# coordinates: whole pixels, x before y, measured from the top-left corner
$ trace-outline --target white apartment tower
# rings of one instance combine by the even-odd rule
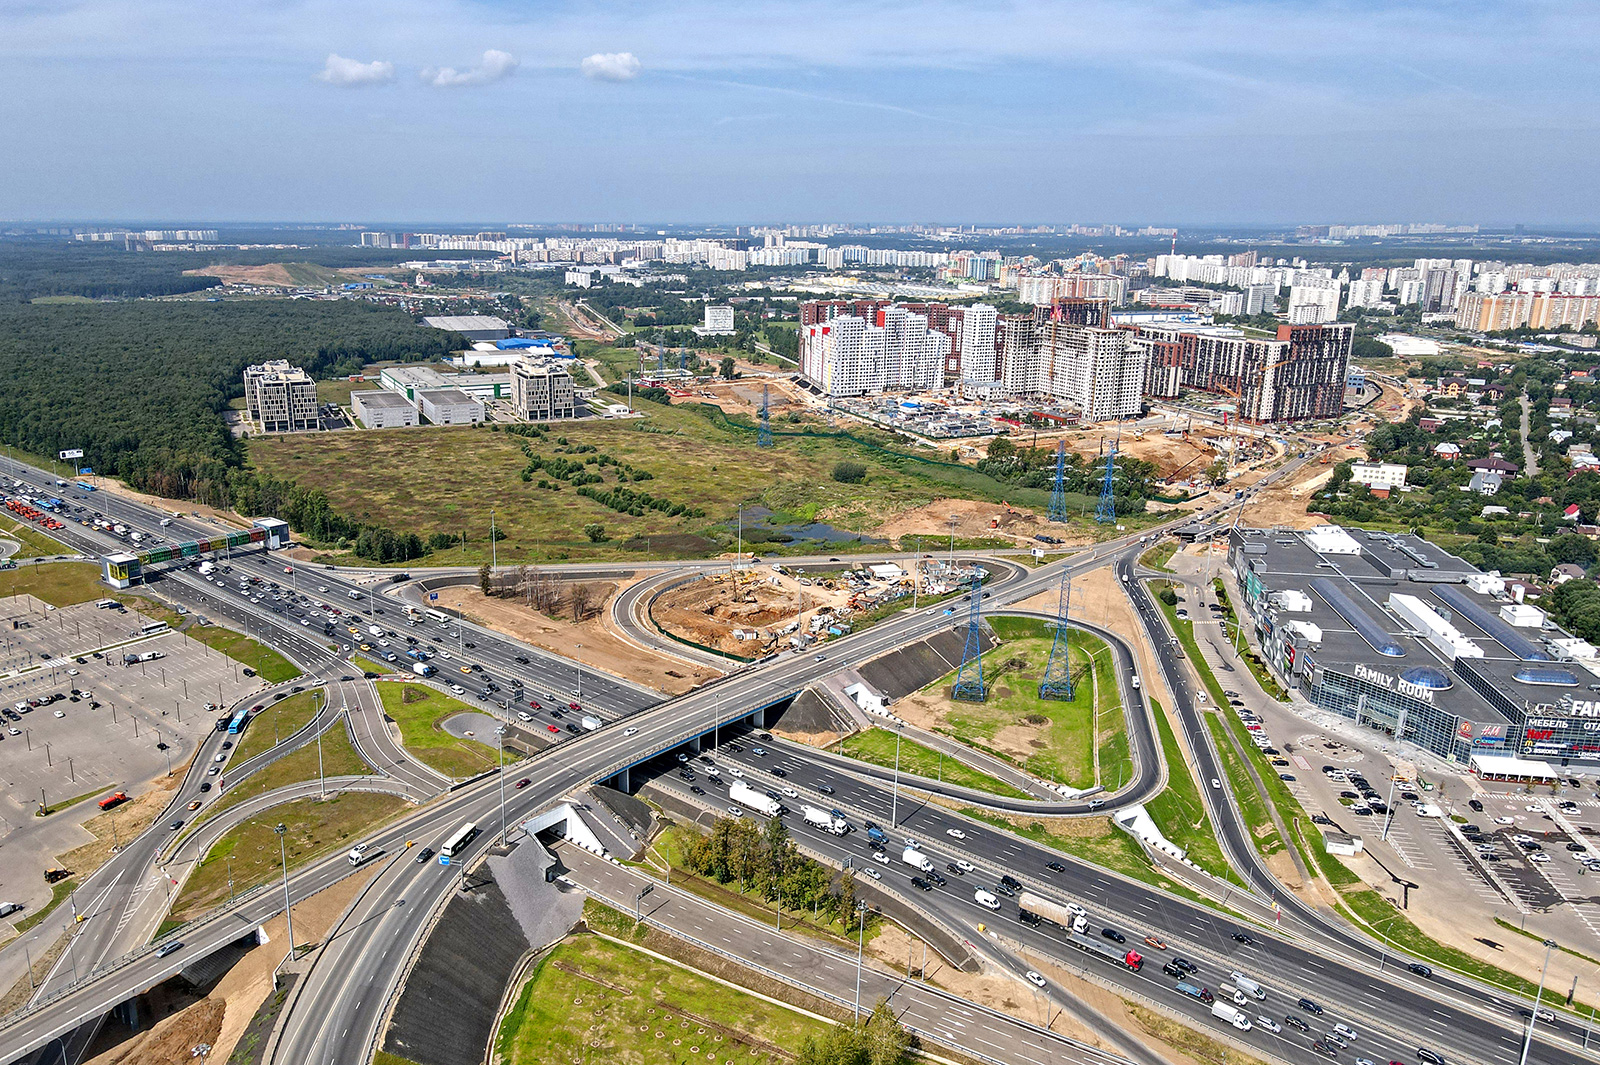
[[[1050,396],[1076,405],[1087,422],[1136,416],[1140,410],[1145,371],[1146,345],[1128,330],[1091,327],[1062,322],[1043,322],[1009,318],[1005,320],[1005,359],[1003,383],[1006,390],[1017,394]]]
[[[998,317],[997,308],[979,302],[966,309],[960,340],[960,372],[963,385],[973,388],[991,384],[999,379],[998,354],[996,339]]]

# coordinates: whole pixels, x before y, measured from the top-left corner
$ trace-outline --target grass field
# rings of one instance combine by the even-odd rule
[[[1189,859],[1213,875],[1230,880],[1243,886],[1243,882],[1227,863],[1209,821],[1196,779],[1187,764],[1173,729],[1160,705],[1152,699],[1151,712],[1155,718],[1168,771],[1168,784],[1159,795],[1144,803],[1146,810],[1168,840],[1184,848]]]
[[[377,381],[354,382],[340,378],[333,380],[320,380],[316,382],[317,399],[319,403],[333,403],[345,407],[349,406],[351,392],[355,390],[369,390],[379,388]]]
[[[58,881],[51,886],[52,891],[51,900],[42,907],[13,923],[19,935],[42,923],[72,892],[78,884],[78,878],[74,876]]]
[[[315,713],[314,700],[320,692],[309,691],[266,705],[265,709],[250,718],[242,738],[236,742],[233,759],[241,762],[271,748],[280,739],[286,739],[306,724]]]
[[[422,762],[452,777],[467,777],[497,764],[496,748],[471,740],[451,736],[439,727],[441,722],[457,713],[475,710],[472,706],[442,694],[424,685],[393,681],[377,682],[386,714],[400,726],[404,746]]]
[[[391,819],[407,805],[400,797],[373,793],[347,793],[322,801],[312,798],[287,803],[239,825],[216,842],[185,883],[171,910],[174,920],[190,920],[229,897],[230,864],[235,894],[281,875],[279,843],[273,827],[280,822],[288,828],[284,838],[291,870],[333,850],[350,847],[368,830]]]
[[[1179,545],[1176,541],[1168,541],[1157,545],[1142,555],[1139,560],[1140,565],[1163,572],[1170,573],[1174,572],[1167,566],[1170,560],[1176,552]]]
[[[677,1063],[715,1059],[760,1065],[787,1063],[807,1036],[821,1036],[829,1025],[630,948],[591,936],[578,936],[561,943],[538,963],[504,1020],[496,1039],[497,1058],[508,1065],[543,1065],[554,1062]]]
[[[604,453],[653,477],[629,488],[705,510],[705,518],[671,517],[648,509],[638,517],[609,508],[557,480],[560,490],[537,487],[542,475],[520,480],[528,461],[520,446],[525,438],[481,428],[430,428],[251,439],[249,461],[263,472],[326,491],[336,508],[355,518],[418,534],[466,532],[467,547],[443,551],[430,561],[473,564],[488,556],[488,508],[479,502],[495,499],[500,561],[575,557],[632,558],[643,554],[646,535],[656,556],[704,554],[706,533],[725,536],[739,504],[762,503],[789,521],[828,521],[841,528],[874,528],[889,514],[945,497],[1000,499],[1042,508],[1048,501],[1044,492],[1003,485],[967,467],[936,465],[890,447],[889,436],[861,429],[863,439],[884,441],[885,450],[842,438],[779,438],[772,449],[757,448],[752,431],[719,424],[692,409],[635,401],[649,416],[638,420],[584,422],[555,428],[545,441],[528,441],[541,457],[579,462]],[[869,470],[862,484],[844,484],[831,479],[834,464],[846,459],[863,462]],[[605,479],[594,488],[608,491],[618,483],[616,469],[589,465]],[[582,530],[588,522],[603,525],[608,539],[592,544]],[[573,451],[590,444],[596,452]]]
[[[110,590],[100,582],[101,568],[91,563],[61,562],[35,565],[25,565],[13,570],[0,571],[0,596],[30,594],[57,607],[61,607],[106,597]],[[135,597],[112,596],[131,603]]]
[[[205,820],[242,801],[290,784],[319,779],[319,752],[317,743],[313,742],[270,763],[236,784],[195,815],[196,822]],[[326,731],[321,740],[321,770],[324,777],[370,774],[373,770],[361,758],[350,741],[346,728],[341,724]],[[228,779],[226,770],[219,779]]]
[[[941,756],[941,752],[911,740],[901,738],[899,745],[899,767],[902,771],[997,795],[1028,799],[1028,794],[992,776],[971,768],[951,757]],[[839,753],[880,766],[892,768],[896,765],[896,737],[894,732],[879,727],[846,738],[835,748]]]
[[[75,553],[72,549],[53,539],[28,522],[12,519],[8,512],[5,517],[0,517],[0,538],[15,540],[21,549],[10,557],[21,560]]]
[[[958,702],[947,697],[956,673],[949,673],[923,690],[924,694],[945,693],[944,718],[950,735],[1019,764],[1040,778],[1083,787],[1099,783],[1113,789],[1126,779],[1131,767],[1122,705],[1110,649],[1098,637],[1075,630],[1069,634],[1069,664],[1074,673],[1092,664],[1093,673],[1085,672],[1076,682],[1073,700],[1039,699],[1038,689],[1054,639],[1048,624],[1034,619],[996,617],[989,622],[1003,642],[983,656],[985,677],[991,692],[985,703]],[[996,748],[995,737],[1004,729],[1023,724],[1042,728],[1031,755],[1021,761]],[[1095,770],[1097,752],[1101,772],[1097,781]]]
[[[244,635],[219,626],[204,626],[194,625],[184,631],[186,635],[239,662],[254,669],[261,679],[273,684],[292,679],[300,675],[300,671],[279,653]]]
[[[1273,821],[1265,800],[1249,773],[1244,761],[1230,743],[1226,733],[1226,726],[1219,715],[1207,713],[1204,716],[1227,779],[1226,784],[1248,827],[1259,852],[1267,856],[1283,849],[1285,841]]]

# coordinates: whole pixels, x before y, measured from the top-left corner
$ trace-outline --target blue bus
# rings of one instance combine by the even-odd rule
[[[93,492],[97,490],[95,486],[85,481],[76,481],[76,487],[85,492]]]
[[[227,731],[229,735],[237,735],[243,731],[247,723],[249,711],[246,709],[239,709],[228,722]]]

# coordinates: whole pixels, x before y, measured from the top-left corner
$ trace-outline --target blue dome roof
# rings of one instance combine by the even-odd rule
[[[1420,687],[1438,691],[1445,691],[1453,687],[1453,679],[1445,670],[1432,666],[1415,666],[1400,672],[1400,680]]]
[[[1513,675],[1514,679],[1524,683],[1534,685],[1577,686],[1579,682],[1576,676],[1568,670],[1545,665],[1529,664],[1521,667]]]

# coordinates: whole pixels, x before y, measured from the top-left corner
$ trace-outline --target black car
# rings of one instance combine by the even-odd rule
[[[1430,966],[1422,963],[1410,963],[1407,968],[1415,974],[1423,977],[1427,977],[1431,978],[1433,971]]]
[[[1052,860],[1046,863],[1045,868],[1052,871],[1058,872],[1062,872],[1066,871],[1066,868],[1062,863]]]
[[[1008,898],[1015,897],[1016,891],[1003,883],[996,886],[995,892]]]
[[[1198,972],[1198,968],[1194,963],[1183,957],[1179,956],[1172,959],[1172,964],[1187,974],[1193,974]]]
[[[1324,1009],[1316,1002],[1307,998],[1303,997],[1298,1000],[1298,1006],[1303,1010],[1319,1016],[1324,1013]]]
[[[835,789],[831,786],[826,784],[816,784],[816,790],[823,794],[831,795],[835,793]]]
[[[1163,963],[1162,971],[1170,977],[1177,979],[1183,979],[1187,974],[1185,971],[1172,962]]]
[[[1115,929],[1110,927],[1103,927],[1100,934],[1105,938],[1121,944],[1126,943],[1126,936]]]
[[[1446,1065],[1445,1059],[1437,1053],[1427,1048],[1423,1047],[1418,1049],[1417,1053],[1419,1061],[1433,1065]]]
[[[515,657],[515,661],[521,664],[529,664],[530,660],[525,656],[520,655]]]
[[[1310,1032],[1309,1026],[1306,1023],[1294,1016],[1285,1016],[1285,1024],[1303,1032]]]
[[[1247,945],[1254,945],[1255,942],[1251,936],[1241,931],[1237,931],[1232,934],[1232,939],[1236,942]]]
[[[1311,1045],[1313,1050],[1329,1058],[1337,1058],[1337,1053],[1332,1047],[1321,1041],[1314,1041]]]
[[[1042,920],[1040,916],[1024,908],[1018,908],[1018,921],[1034,926],[1038,926]]]
[[[706,794],[705,790],[698,785],[691,785],[690,789],[693,794],[700,795],[704,795]]]
[[[1483,812],[1484,808],[1482,802],[1476,799],[1470,799],[1468,803],[1469,807],[1476,812]]]
[[[869,820],[864,820],[863,827],[869,832],[880,827],[875,821]]]
[[[947,870],[957,876],[964,876],[965,874],[963,870],[962,870],[952,862],[953,863],[947,863]]]
[[[947,883],[946,879],[936,871],[930,871],[925,874],[927,880],[935,884],[942,885]]]
[[[786,778],[788,775],[787,771],[777,767],[773,767],[770,771],[775,776],[781,778]]]
[[[435,854],[434,850],[430,847],[424,847],[419,853],[415,860],[417,864],[424,864]]]
[[[1002,885],[1018,890],[1020,890],[1022,886],[1018,880],[1008,874],[1003,874],[1000,880]]]
[[[1578,853],[1586,851],[1587,848],[1583,844],[1575,842],[1570,842],[1566,845],[1566,849],[1571,852]]]
[[[932,891],[933,885],[920,877],[913,877],[911,881],[913,886],[923,891]]]
[[[172,822],[169,826],[169,831],[179,831],[184,825],[186,821],[179,819]]]

